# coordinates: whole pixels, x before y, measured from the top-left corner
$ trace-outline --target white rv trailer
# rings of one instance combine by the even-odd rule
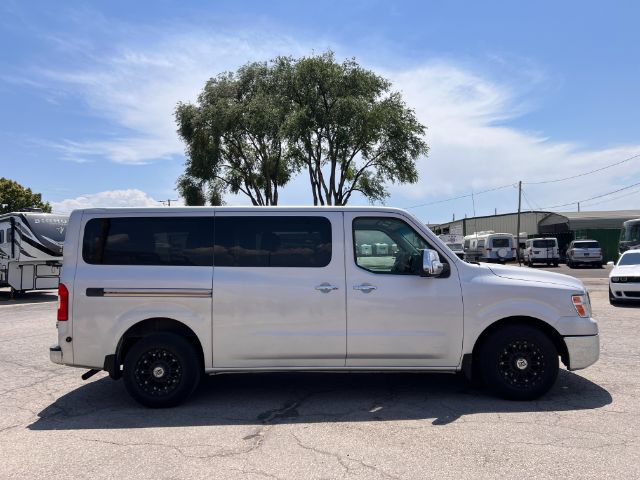
[[[516,253],[514,235],[507,233],[496,233],[493,231],[480,231],[464,237],[464,244],[463,246],[466,260],[473,261],[496,262],[501,262],[514,261]]]
[[[57,288],[62,257],[62,249],[68,221],[68,217],[34,210],[14,212],[0,215],[0,287],[10,286],[13,294],[28,290],[53,289]]]

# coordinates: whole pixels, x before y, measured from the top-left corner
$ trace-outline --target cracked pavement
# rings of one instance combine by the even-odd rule
[[[0,292],[0,478],[92,478],[340,479],[579,478],[640,478],[640,337],[638,333],[640,307],[612,307],[607,302],[607,282],[592,271],[584,275],[601,331],[601,361],[587,369],[573,373],[562,370],[554,390],[536,402],[508,402],[491,397],[454,374],[243,374],[208,377],[188,403],[172,410],[147,410],[133,402],[126,393],[121,381],[113,382],[102,372],[85,382],[80,379],[83,370],[50,364],[47,349],[55,340],[55,296],[50,293],[32,293],[12,302],[5,291]]]

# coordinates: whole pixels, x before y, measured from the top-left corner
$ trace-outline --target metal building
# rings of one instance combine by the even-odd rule
[[[566,212],[561,213],[540,211],[533,211],[521,212],[520,232],[526,232],[528,238],[539,236],[552,236],[558,238],[560,250],[564,251],[572,240],[579,239],[593,239],[599,241],[603,249],[603,253],[606,261],[617,259],[620,230],[624,221],[640,217],[640,210],[620,210],[616,211]],[[510,233],[517,236],[517,213],[466,218],[436,225],[430,225],[431,230],[438,235],[443,234],[469,235],[475,232],[491,230],[502,233]]]
[[[430,226],[431,230],[438,235],[443,234],[469,235],[475,232],[491,230],[501,233],[509,233],[517,236],[517,213],[509,213],[496,215],[466,218],[436,225]],[[520,213],[520,232],[525,232],[529,235],[538,235],[538,223],[545,218],[549,216],[552,212],[534,211],[529,211]]]

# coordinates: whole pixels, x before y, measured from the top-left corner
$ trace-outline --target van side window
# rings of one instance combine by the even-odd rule
[[[0,230],[0,244],[6,243],[4,241],[4,230]]]
[[[312,216],[222,216],[216,217],[214,256],[215,267],[280,267],[309,268],[325,267],[330,263],[332,255],[332,238],[331,223],[326,217]]]
[[[419,275],[422,267],[422,251],[431,247],[413,228],[400,219],[388,217],[360,217],[353,220],[354,260],[358,266],[373,273],[413,275]]]
[[[95,218],[88,221],[84,229],[83,258],[86,263],[109,265],[160,265],[183,266],[213,266],[213,217],[121,217],[119,218]]]

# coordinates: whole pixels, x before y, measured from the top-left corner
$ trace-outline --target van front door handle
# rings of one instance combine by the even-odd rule
[[[373,285],[369,284],[361,284],[359,285],[354,285],[352,289],[357,290],[364,292],[362,293],[369,293],[374,290],[377,290],[377,287]]]
[[[338,290],[338,287],[325,282],[315,287],[315,289],[324,293],[328,293],[334,290]]]

